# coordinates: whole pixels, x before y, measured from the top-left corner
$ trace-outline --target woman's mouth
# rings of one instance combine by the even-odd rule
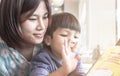
[[[37,38],[43,38],[44,36],[43,32],[42,34],[35,34],[33,35]]]

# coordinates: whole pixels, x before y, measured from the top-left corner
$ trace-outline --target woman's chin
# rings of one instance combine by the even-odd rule
[[[42,43],[43,39],[42,37],[41,39],[39,39],[35,41],[37,43],[35,44],[39,44]]]

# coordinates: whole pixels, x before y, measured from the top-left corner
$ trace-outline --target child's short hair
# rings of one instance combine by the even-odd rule
[[[66,28],[80,32],[81,32],[81,30],[79,22],[75,16],[69,13],[63,12],[65,13],[59,13],[52,15],[52,21],[51,25],[48,29],[46,33],[46,35],[50,35],[52,38],[53,33],[55,32],[57,28]]]

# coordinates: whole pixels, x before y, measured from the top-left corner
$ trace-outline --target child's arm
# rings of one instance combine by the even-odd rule
[[[60,76],[86,76],[86,75],[83,69],[82,64],[80,59],[77,65],[75,70],[70,73],[69,73],[66,68],[66,71],[63,66],[61,67],[57,70],[50,74],[48,75],[51,76],[57,76],[55,75]],[[68,70],[69,70],[70,69],[68,69]]]
[[[63,67],[60,67],[60,68],[53,72],[48,75],[49,76],[68,76],[68,75],[67,71],[66,73]]]
[[[75,54],[71,55],[73,54],[69,55],[67,55],[63,56],[63,65],[55,71],[54,70],[51,74],[50,71],[51,70],[54,66],[56,64],[52,64],[53,66],[53,67],[51,66],[50,68],[51,62],[48,58],[50,57],[44,56],[44,54],[42,53],[39,55],[35,56],[32,62],[33,66],[32,68],[31,75],[29,76],[68,76],[69,72],[70,73],[76,68],[77,64],[77,59],[74,57],[70,57],[74,55]]]
[[[69,76],[86,76],[86,75],[82,66],[82,63],[80,59],[78,63],[78,64],[75,70],[68,75]]]
[[[79,59],[79,55],[75,55],[77,54],[73,51],[72,51],[70,47],[69,47],[67,42],[65,42],[64,46],[63,44],[63,49],[61,50],[62,52],[62,66],[58,69],[50,74],[48,75],[51,76],[67,76],[76,69],[78,62],[80,58]],[[76,75],[72,75],[75,76],[76,76]],[[75,72],[73,73],[75,74]],[[76,74],[77,74],[77,73],[76,72]]]

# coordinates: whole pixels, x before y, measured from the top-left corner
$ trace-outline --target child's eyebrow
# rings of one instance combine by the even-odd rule
[[[63,32],[67,32],[67,33],[71,31],[67,30],[60,30]]]
[[[64,28],[66,29],[62,29],[67,32],[74,31],[77,33],[78,33],[80,32],[73,29],[71,29],[67,28],[69,29]]]

